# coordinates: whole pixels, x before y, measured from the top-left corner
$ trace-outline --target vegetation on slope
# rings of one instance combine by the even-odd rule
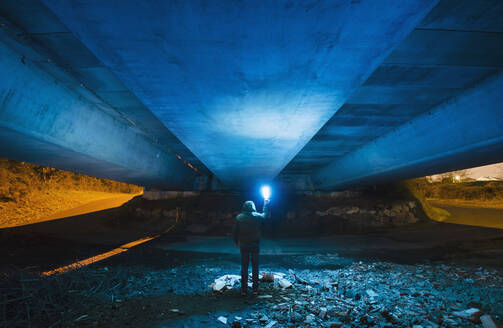
[[[133,193],[142,193],[142,188],[138,186],[74,173],[7,159],[0,159],[0,228],[38,222],[53,213],[68,209],[96,200],[110,197],[114,194]]]

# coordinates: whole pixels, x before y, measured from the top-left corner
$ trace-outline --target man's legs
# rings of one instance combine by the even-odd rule
[[[251,249],[252,274],[253,290],[253,292],[258,292],[259,282],[258,276],[258,272],[259,260],[258,261],[259,255],[259,249],[258,247]]]
[[[250,251],[246,248],[242,247],[241,249],[240,247],[241,257],[241,293],[245,293],[247,292],[248,272],[249,259],[250,255]]]

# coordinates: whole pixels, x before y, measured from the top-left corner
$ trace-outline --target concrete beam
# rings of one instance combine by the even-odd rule
[[[365,145],[353,152],[321,168],[311,176],[315,187],[320,189],[341,188],[428,175],[448,171],[495,163],[503,161],[503,117],[500,106],[503,102],[503,72],[488,78],[461,95],[439,105],[428,112],[404,124],[387,134]]]
[[[0,116],[0,156],[111,179],[143,185],[158,186],[175,190],[191,189],[197,174],[174,154],[154,142],[120,115],[114,114],[112,109],[98,107],[74,90],[80,85],[71,85],[71,77],[66,77],[63,84],[60,77],[66,73],[60,69],[56,74],[48,73],[37,61],[34,50],[16,40],[4,29],[0,29]]]

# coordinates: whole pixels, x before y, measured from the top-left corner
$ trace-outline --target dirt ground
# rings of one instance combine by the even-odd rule
[[[327,236],[323,238],[265,239],[262,246],[261,272],[281,272],[294,286],[285,290],[275,287],[273,283],[261,283],[261,296],[240,297],[237,287],[220,293],[213,292],[209,286],[216,279],[226,274],[239,275],[240,266],[238,250],[232,247],[230,236],[192,237],[175,233],[168,233],[108,259],[62,275],[40,276],[41,272],[55,268],[108,251],[123,244],[152,234],[148,227],[112,225],[114,209],[93,213],[20,227],[0,230],[0,265],[2,298],[0,302],[1,327],[226,327],[217,318],[226,317],[228,327],[236,320],[244,327],[338,327],[466,327],[481,326],[478,318],[461,318],[463,311],[475,307],[499,323],[503,318],[503,230],[430,222],[387,232],[368,234]]]

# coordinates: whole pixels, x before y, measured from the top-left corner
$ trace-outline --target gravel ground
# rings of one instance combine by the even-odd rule
[[[60,321],[53,327],[243,327],[462,327],[481,326],[480,315],[489,315],[497,322],[503,318],[503,271],[499,268],[457,264],[444,261],[403,264],[381,261],[362,260],[331,254],[261,256],[261,273],[272,272],[283,274],[285,279],[292,283],[292,287],[283,289],[273,282],[261,282],[259,296],[239,296],[239,281],[230,289],[214,292],[210,286],[214,280],[226,274],[239,275],[239,259],[237,255],[167,252],[146,247],[86,269],[82,272],[74,272],[64,276],[71,281],[71,276],[84,274],[88,281],[72,287],[67,298],[69,306],[64,310]],[[472,312],[464,311],[473,308]]]

